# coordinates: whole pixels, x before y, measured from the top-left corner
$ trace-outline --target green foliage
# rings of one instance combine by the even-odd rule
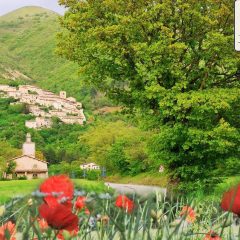
[[[27,130],[25,127],[25,121],[30,119],[33,118],[29,115],[26,115],[27,111],[26,106],[21,104],[14,105],[10,105],[10,103],[14,101],[11,99],[0,99],[0,141],[3,141],[8,140],[8,141],[13,147],[17,148],[21,148],[21,146],[25,138],[25,137]]]
[[[96,170],[89,170],[91,171],[87,171],[86,174],[86,179],[89,180],[99,180],[101,175],[101,172]]]
[[[27,129],[24,124],[25,120],[31,118],[24,114],[26,105],[9,105],[12,99],[0,99],[0,117],[1,115],[0,125],[2,130],[0,133],[0,141],[6,141],[9,143],[0,143],[0,147],[2,147],[2,156],[7,160],[21,154],[19,149],[18,152],[10,146],[21,148],[27,132],[31,133],[34,142],[36,142],[37,150],[41,159],[45,159],[50,164],[49,175],[62,173],[66,173],[70,176],[75,175],[76,178],[82,178],[83,172],[79,169],[79,165],[86,162],[95,162],[107,168],[107,175],[121,171],[121,173],[135,175],[141,172],[149,169],[149,161],[146,146],[146,140],[149,138],[150,134],[141,130],[129,123],[127,119],[122,116],[116,115],[100,118],[93,123],[85,126],[75,125],[67,125],[63,124],[56,119],[53,119],[53,124],[52,128],[39,130]],[[124,161],[118,163],[122,159]]]
[[[112,169],[113,169],[117,172],[121,173],[122,174],[128,174],[129,172],[129,163],[126,155],[124,151],[125,142],[117,142],[113,144],[112,147],[107,156],[107,161],[112,165]]]
[[[213,0],[203,1],[187,0],[181,1],[164,0],[160,1],[148,0],[123,0],[119,1],[113,0],[100,2],[96,0],[90,1],[79,1],[65,0],[59,2],[68,7],[68,12],[60,19],[64,30],[59,34],[58,53],[78,63],[82,78],[96,88],[105,92],[111,98],[142,114],[142,118],[146,120],[147,127],[154,129],[155,135],[148,145],[148,153],[155,169],[160,164],[164,164],[174,184],[180,182],[179,188],[190,191],[200,188],[206,189],[217,183],[222,175],[226,174],[223,170],[225,163],[231,164],[232,159],[240,160],[239,138],[239,111],[240,101],[239,78],[239,55],[233,50],[233,30],[232,26],[234,9],[231,1],[217,1]]]
[[[75,161],[71,163],[63,162],[60,163],[62,164],[54,164],[49,167],[49,175],[51,176],[53,175],[66,174],[72,178],[73,179],[85,179],[94,181],[95,180],[100,180],[101,178],[101,171],[97,170],[91,170],[84,172],[80,167],[81,162]]]
[[[149,133],[142,131],[136,127],[133,126],[120,120],[114,122],[110,122],[106,121],[100,121],[90,127],[88,131],[81,135],[79,139],[80,143],[86,145],[89,150],[89,154],[86,162],[94,162],[98,163],[102,166],[105,166],[110,171],[110,175],[113,172],[130,173],[132,170],[132,174],[141,172],[135,169],[139,168],[142,170],[148,168],[148,156],[146,152],[146,142],[149,137]]]
[[[10,162],[9,160],[7,164],[6,171],[5,169],[6,174],[13,174],[15,170],[16,166],[16,162],[12,160],[10,160]]]

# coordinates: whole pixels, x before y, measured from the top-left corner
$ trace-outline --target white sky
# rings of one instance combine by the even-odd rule
[[[16,9],[26,6],[39,6],[50,9],[61,14],[65,13],[64,12],[64,7],[58,5],[58,0],[0,0],[0,16],[5,14]]]

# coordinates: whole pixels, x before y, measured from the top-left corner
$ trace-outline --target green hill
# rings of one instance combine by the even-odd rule
[[[52,11],[38,7],[24,7],[0,17],[0,53],[1,57],[0,62],[0,78],[3,83],[9,80],[21,80],[29,83],[34,84],[57,93],[62,89],[66,90],[68,94],[73,96],[82,101],[86,108],[94,107],[91,102],[91,98],[95,96],[95,91],[82,87],[81,80],[77,73],[77,65],[73,63],[61,58],[55,54],[56,44],[56,35],[60,27],[58,21],[59,15]],[[104,106],[105,100],[99,100],[102,101]]]
[[[18,17],[33,16],[36,14],[43,14],[56,15],[58,14],[52,11],[51,10],[36,6],[26,6],[13,11],[2,16],[1,15],[1,20],[8,21],[15,21]]]

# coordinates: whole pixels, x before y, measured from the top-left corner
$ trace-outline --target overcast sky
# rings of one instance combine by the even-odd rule
[[[28,6],[39,6],[50,9],[61,14],[65,13],[64,12],[64,8],[58,5],[58,1],[56,0],[0,0],[0,16],[12,11],[21,7]]]

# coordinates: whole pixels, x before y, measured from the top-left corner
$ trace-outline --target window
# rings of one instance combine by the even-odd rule
[[[37,173],[33,173],[33,179],[34,179],[38,178],[38,174]]]

